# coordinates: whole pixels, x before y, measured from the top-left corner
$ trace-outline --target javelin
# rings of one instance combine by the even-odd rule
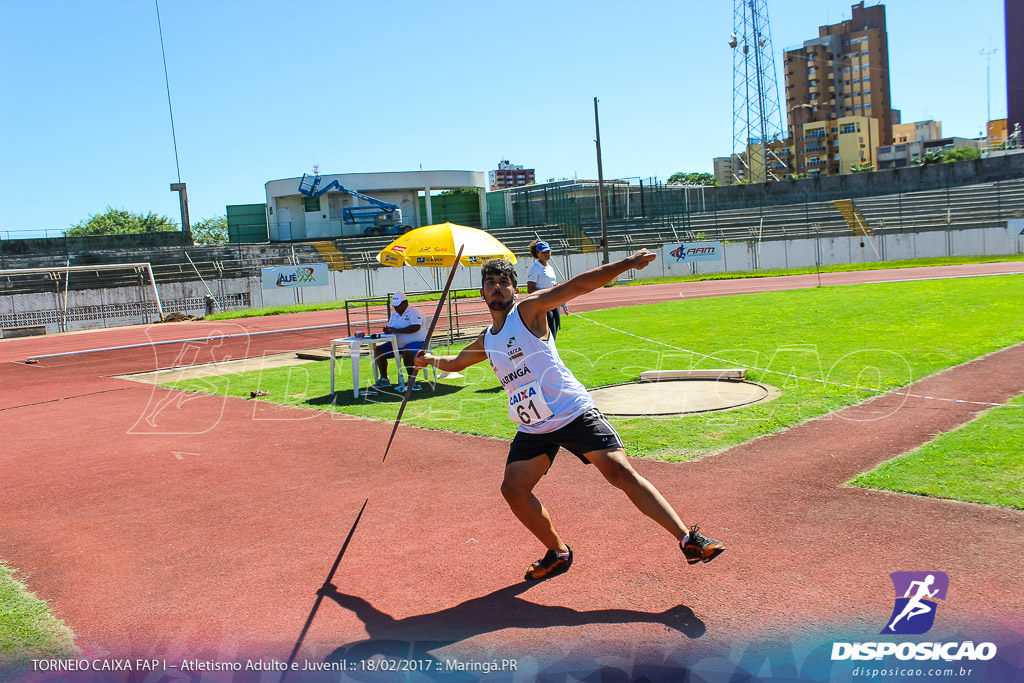
[[[446,284],[438,303],[435,313],[428,329],[427,334],[423,342],[423,349],[429,348],[429,343],[443,309],[444,302],[449,291],[465,245],[464,243],[458,251]],[[419,369],[414,366],[408,379],[402,402],[382,459],[382,463],[385,461],[413,389],[415,379]]]

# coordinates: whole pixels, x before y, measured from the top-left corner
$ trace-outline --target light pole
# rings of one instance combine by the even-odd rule
[[[986,146],[988,146],[989,129],[988,125],[991,119],[990,80],[990,57],[998,51],[992,47],[991,49],[982,49],[979,54],[986,57],[986,98],[987,102],[986,123],[985,131],[986,141]]]
[[[795,113],[797,109],[813,110],[813,106],[809,104],[804,103],[795,105],[789,109],[789,118],[792,129],[793,154],[794,168],[794,173],[800,173],[796,165],[798,161],[804,155],[797,155],[798,132],[803,124],[809,122],[810,118],[810,112],[807,112],[807,117],[801,116],[800,118],[804,120],[797,122]],[[802,148],[805,149],[805,144]]]

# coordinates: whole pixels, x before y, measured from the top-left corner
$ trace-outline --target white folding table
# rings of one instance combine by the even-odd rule
[[[399,385],[404,385],[403,364],[398,348],[397,337],[393,334],[388,335],[382,334],[375,337],[368,336],[362,337],[348,337],[331,340],[330,365],[330,386],[331,394],[335,394],[335,374],[336,350],[339,345],[348,344],[350,351],[354,397],[358,398],[360,394],[359,368],[360,350],[363,346],[369,346],[371,350],[371,363],[375,382],[378,377],[377,367],[373,360],[372,350],[378,345],[390,342],[395,353],[396,364],[398,373]]]

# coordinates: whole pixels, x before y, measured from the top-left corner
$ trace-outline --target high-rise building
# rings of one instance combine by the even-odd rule
[[[1006,82],[1007,92],[1008,130],[1012,136],[1016,126],[1024,127],[1024,42],[1021,38],[1024,33],[1024,4],[1018,0],[1005,0],[1004,11],[1005,23]],[[1016,140],[1016,145],[1024,144],[1024,140]]]
[[[502,160],[499,164],[498,169],[493,171],[489,171],[489,182],[491,191],[526,185],[535,183],[535,169],[526,169],[521,165],[513,165],[507,160]]]
[[[894,125],[900,123],[898,110],[891,109],[887,36],[884,5],[864,7],[864,1],[852,6],[852,18],[837,24],[819,27],[819,36],[784,52],[786,92],[787,134],[793,144],[793,172],[811,175],[833,175],[849,173],[852,166],[873,163],[875,146],[892,144]],[[851,130],[859,130],[857,143],[847,142],[841,130]],[[807,137],[805,126],[823,122],[828,126],[810,126],[816,137]],[[859,119],[871,119],[873,124],[864,123]],[[861,144],[867,152],[861,155]],[[810,165],[812,156],[817,161]]]

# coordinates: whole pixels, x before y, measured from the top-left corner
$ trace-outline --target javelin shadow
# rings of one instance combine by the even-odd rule
[[[581,611],[568,607],[537,604],[519,597],[536,583],[523,581],[439,611],[397,619],[378,609],[362,597],[342,593],[332,584],[325,585],[318,594],[353,612],[363,623],[369,636],[367,640],[350,643],[337,648],[325,658],[325,662],[333,662],[366,660],[379,655],[388,658],[426,660],[434,663],[431,669],[419,672],[431,679],[450,679],[459,677],[443,670],[442,663],[428,652],[480,635],[511,628],[530,629],[597,624],[653,623],[667,626],[692,639],[700,638],[706,631],[706,625],[686,605],[677,605],[661,612],[648,612],[626,609],[602,609]]]

